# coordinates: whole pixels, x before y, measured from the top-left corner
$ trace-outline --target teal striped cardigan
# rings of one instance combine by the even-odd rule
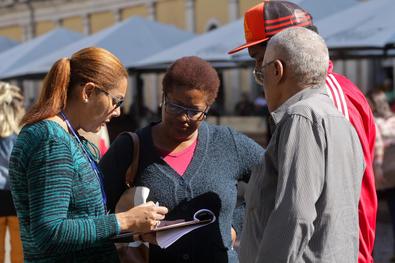
[[[18,137],[10,159],[10,177],[11,189],[20,222],[21,237],[23,244],[25,262],[119,262],[114,245],[107,240],[120,231],[114,214],[106,215],[101,196],[100,184],[88,161],[74,138],[55,122],[45,120],[23,128]]]

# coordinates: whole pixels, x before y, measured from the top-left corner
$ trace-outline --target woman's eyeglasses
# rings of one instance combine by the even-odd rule
[[[204,111],[188,108],[168,101],[166,97],[164,103],[164,104],[167,112],[174,115],[178,115],[185,114],[189,120],[194,121],[199,121],[203,119],[207,116],[208,110],[208,105]]]
[[[97,86],[95,87],[100,91],[104,93],[108,96],[111,97],[112,101],[112,105],[114,106],[114,110],[122,105],[124,101],[124,98],[119,98],[115,97],[107,91]]]

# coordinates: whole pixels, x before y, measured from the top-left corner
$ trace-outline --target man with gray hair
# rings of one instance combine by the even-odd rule
[[[240,254],[240,262],[337,262],[358,262],[358,204],[362,177],[364,172],[364,162],[362,150],[355,130],[347,120],[334,106],[325,89],[325,82],[329,60],[328,50],[323,39],[311,30],[300,27],[286,29],[270,38],[261,68],[263,85],[271,115],[274,121],[274,131],[261,165],[252,173],[246,193],[247,211],[241,239]]]

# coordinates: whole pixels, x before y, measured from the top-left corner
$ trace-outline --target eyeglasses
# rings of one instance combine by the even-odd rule
[[[115,97],[107,91],[97,86],[95,87],[100,91],[104,93],[108,96],[111,97],[112,101],[112,105],[114,106],[114,110],[122,105],[124,101],[124,98],[119,98]]]
[[[204,111],[188,108],[168,101],[166,97],[164,103],[166,111],[171,114],[176,115],[185,114],[189,120],[195,121],[199,121],[203,119],[207,116],[208,110],[208,105]]]
[[[274,62],[276,61],[274,60],[272,60],[266,63],[264,63],[262,64],[260,70],[261,68],[261,72],[263,72],[264,67],[268,66],[269,65]]]
[[[263,72],[264,68],[275,61],[276,60],[271,60],[273,61],[270,61],[264,64],[262,64],[260,68],[254,68],[253,73],[258,84],[263,85],[264,76]]]

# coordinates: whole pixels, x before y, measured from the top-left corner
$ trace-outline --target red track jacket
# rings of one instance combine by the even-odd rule
[[[356,130],[362,146],[366,167],[362,182],[359,205],[359,226],[360,230],[359,239],[359,263],[369,263],[373,262],[372,252],[374,245],[376,225],[377,201],[373,169],[373,163],[375,136],[376,133],[374,119],[371,109],[363,93],[348,79],[344,76],[333,72],[333,65],[330,61],[326,83],[328,93],[338,110],[349,120]]]

